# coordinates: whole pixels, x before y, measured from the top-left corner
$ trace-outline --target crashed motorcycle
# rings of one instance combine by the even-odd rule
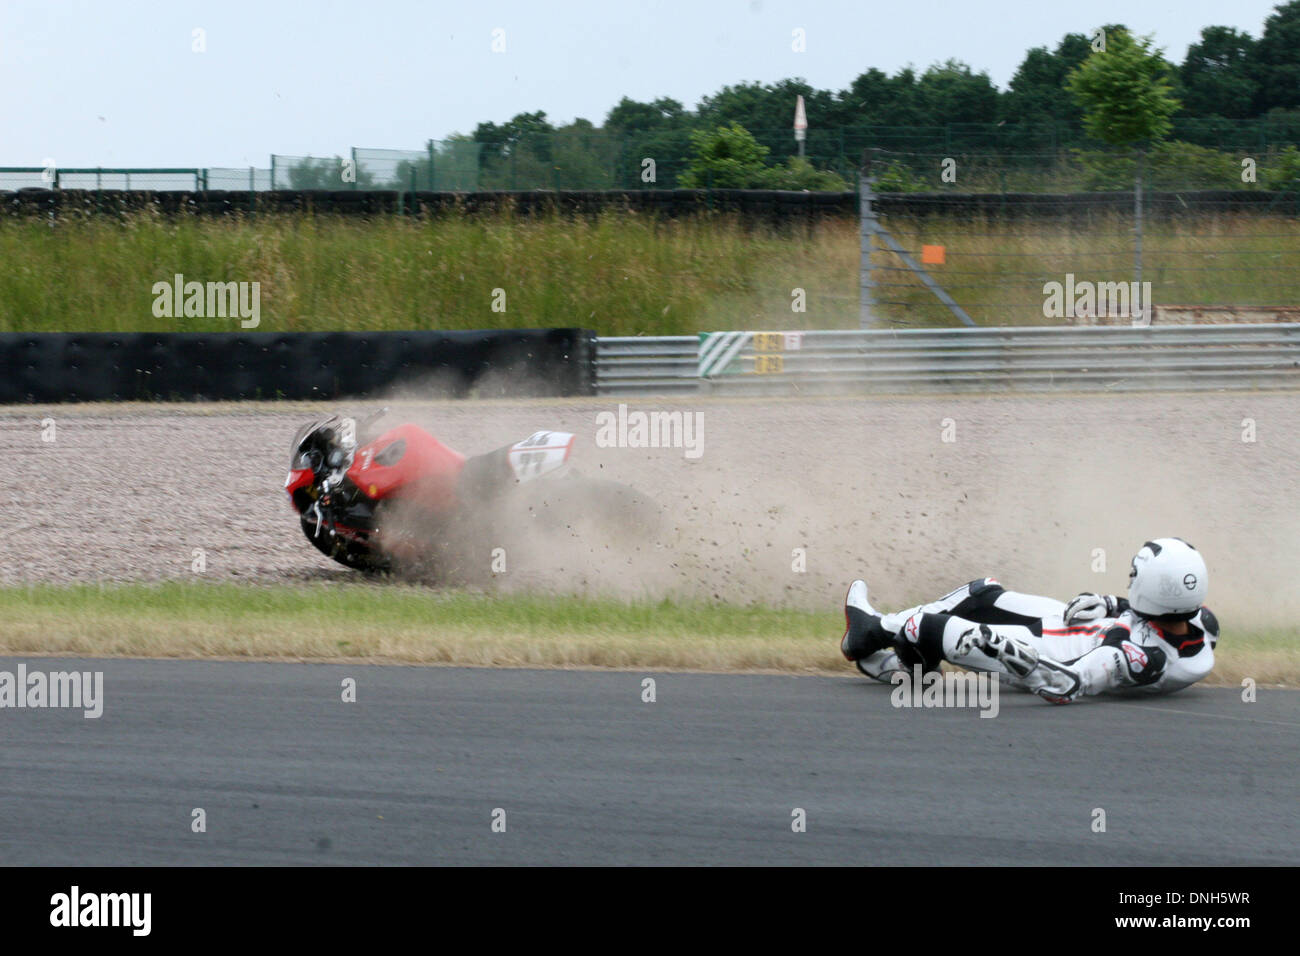
[[[432,573],[443,578],[471,564],[483,569],[493,548],[505,540],[516,540],[521,530],[589,538],[595,547],[614,539],[644,541],[658,523],[659,506],[637,490],[617,482],[580,476],[570,465],[575,435],[559,431],[537,431],[520,441],[483,454],[465,456],[415,424],[405,423],[372,435],[372,425],[389,411],[384,409],[360,421],[336,415],[304,425],[294,437],[285,488],[307,539],[324,554],[347,567],[366,571]]]

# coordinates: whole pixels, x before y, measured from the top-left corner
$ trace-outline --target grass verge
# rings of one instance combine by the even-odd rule
[[[837,607],[824,612],[702,603],[627,603],[605,600],[435,592],[414,586],[357,584],[306,586],[171,583],[156,585],[86,586],[38,586],[0,589],[0,655],[63,654],[94,656],[316,660],[367,659],[386,662],[491,666],[650,668],[714,671],[774,671],[852,674],[835,648],[843,623]],[[1208,683],[1235,685],[1248,676],[1264,684],[1300,685],[1300,650],[1292,637],[1279,630],[1227,635],[1220,644],[1217,665]]]

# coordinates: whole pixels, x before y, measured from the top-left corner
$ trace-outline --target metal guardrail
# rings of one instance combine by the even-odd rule
[[[596,381],[599,394],[711,392],[723,394],[943,391],[1144,391],[1205,389],[1300,388],[1300,324],[1273,323],[1248,325],[988,328],[707,333],[699,336],[597,338]]]

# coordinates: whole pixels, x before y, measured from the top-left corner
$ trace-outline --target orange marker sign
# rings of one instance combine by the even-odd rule
[[[941,265],[945,263],[945,246],[939,245],[923,245],[921,260],[922,264],[926,264]]]

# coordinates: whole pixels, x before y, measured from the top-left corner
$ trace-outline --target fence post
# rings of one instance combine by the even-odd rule
[[[431,192],[436,189],[435,182],[435,143],[431,138],[428,142],[429,166],[429,177],[428,188]]]
[[[270,157],[271,181],[270,185],[273,190],[276,188],[276,156],[273,152]]]
[[[860,329],[870,329],[875,323],[874,281],[871,272],[871,251],[878,224],[873,205],[873,189],[872,150],[864,150],[862,167],[859,174],[860,236],[859,289],[860,293],[859,320]]]

